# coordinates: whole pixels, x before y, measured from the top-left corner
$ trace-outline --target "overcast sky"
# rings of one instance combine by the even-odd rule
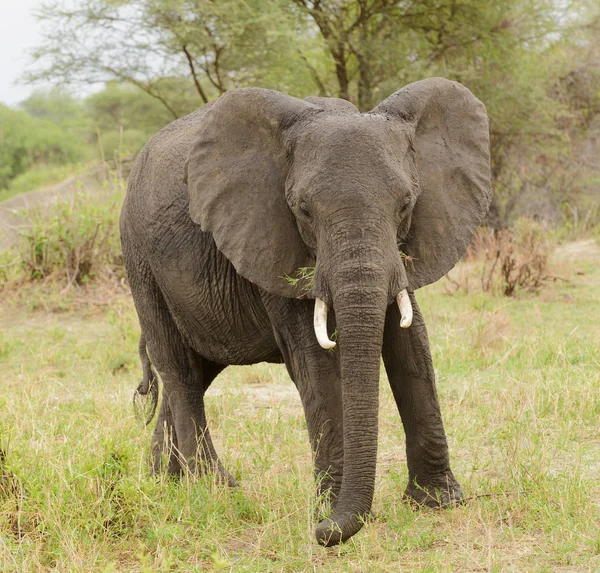
[[[0,102],[5,104],[14,105],[27,98],[34,88],[24,85],[14,85],[27,61],[27,51],[40,43],[41,25],[33,17],[32,12],[42,4],[43,0],[0,0]]]

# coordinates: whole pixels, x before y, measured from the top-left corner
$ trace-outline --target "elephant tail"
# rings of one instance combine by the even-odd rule
[[[133,398],[133,406],[135,415],[137,419],[147,425],[151,422],[154,417],[157,408],[159,389],[159,379],[157,374],[151,363],[150,359],[147,352],[145,333],[142,331],[140,338],[138,349],[143,371],[143,378],[134,393]]]

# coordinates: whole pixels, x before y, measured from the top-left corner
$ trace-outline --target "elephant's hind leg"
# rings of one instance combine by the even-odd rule
[[[171,366],[163,368],[155,362],[156,367],[163,381],[163,400],[159,417],[152,442],[155,463],[155,467],[160,468],[166,455],[168,462],[168,472],[187,470],[196,474],[212,473],[222,482],[231,486],[235,486],[235,481],[220,462],[213,444],[207,422],[204,400],[205,393],[213,380],[224,367],[211,362],[203,358],[190,348],[185,346],[179,350],[181,353],[176,367]]]
[[[155,473],[160,473],[164,468],[171,475],[180,475],[182,469],[177,454],[178,450],[172,414],[170,409],[168,400],[162,400],[159,413],[151,443],[152,453],[152,465]]]
[[[231,485],[235,483],[232,477],[223,467],[218,458],[209,433],[205,412],[204,399],[205,392],[213,380],[224,367],[203,358],[186,344],[173,319],[161,292],[150,270],[139,260],[128,266],[131,288],[150,359],[163,384],[163,397],[152,441],[153,466],[156,470],[165,469],[174,475],[188,470],[195,473],[214,472],[219,480]],[[127,252],[130,258],[136,253]]]
[[[463,493],[450,468],[448,447],[437,396],[434,371],[431,358],[426,327],[415,298],[411,293],[414,316],[412,326],[406,329],[400,328],[400,318],[397,305],[391,305],[387,313],[382,354],[392,391],[400,413],[405,432],[409,482],[405,495],[419,504],[434,507],[451,505],[461,500]]]

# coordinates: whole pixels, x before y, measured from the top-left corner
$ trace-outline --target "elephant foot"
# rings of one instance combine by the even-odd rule
[[[453,476],[451,471],[444,476],[434,482],[423,482],[415,479],[410,481],[404,493],[404,498],[417,507],[422,507],[424,506],[437,509],[453,507],[464,502],[464,493],[460,485]]]
[[[171,477],[179,477],[182,472],[182,467],[178,458],[173,451],[165,452],[161,444],[154,442],[151,447],[151,459],[150,461],[152,473],[156,475],[166,474]]]
[[[219,484],[225,485],[230,488],[234,488],[239,486],[238,482],[235,479],[232,474],[231,474],[218,462],[219,468],[217,469],[213,469],[212,472],[215,476]]]

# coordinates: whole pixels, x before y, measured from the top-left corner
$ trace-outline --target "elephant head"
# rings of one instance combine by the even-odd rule
[[[373,495],[377,445],[378,384],[385,315],[389,304],[398,300],[404,328],[410,325],[411,308],[406,290],[414,290],[439,279],[452,268],[465,251],[473,233],[487,211],[491,197],[488,122],[484,105],[462,84],[433,77],[404,87],[365,115],[349,103],[334,99],[314,98],[304,101],[269,90],[250,88],[225,93],[209,108],[186,161],[191,218],[213,237],[216,244],[240,275],[272,294],[288,297],[304,296],[315,299],[315,328],[321,346],[333,346],[326,333],[326,309],[334,309],[338,335],[343,396],[344,468],[342,487],[331,518],[320,523],[316,534],[321,543],[332,544],[348,538],[361,528],[360,517],[369,513]],[[304,267],[316,267],[308,293],[287,279]]]

